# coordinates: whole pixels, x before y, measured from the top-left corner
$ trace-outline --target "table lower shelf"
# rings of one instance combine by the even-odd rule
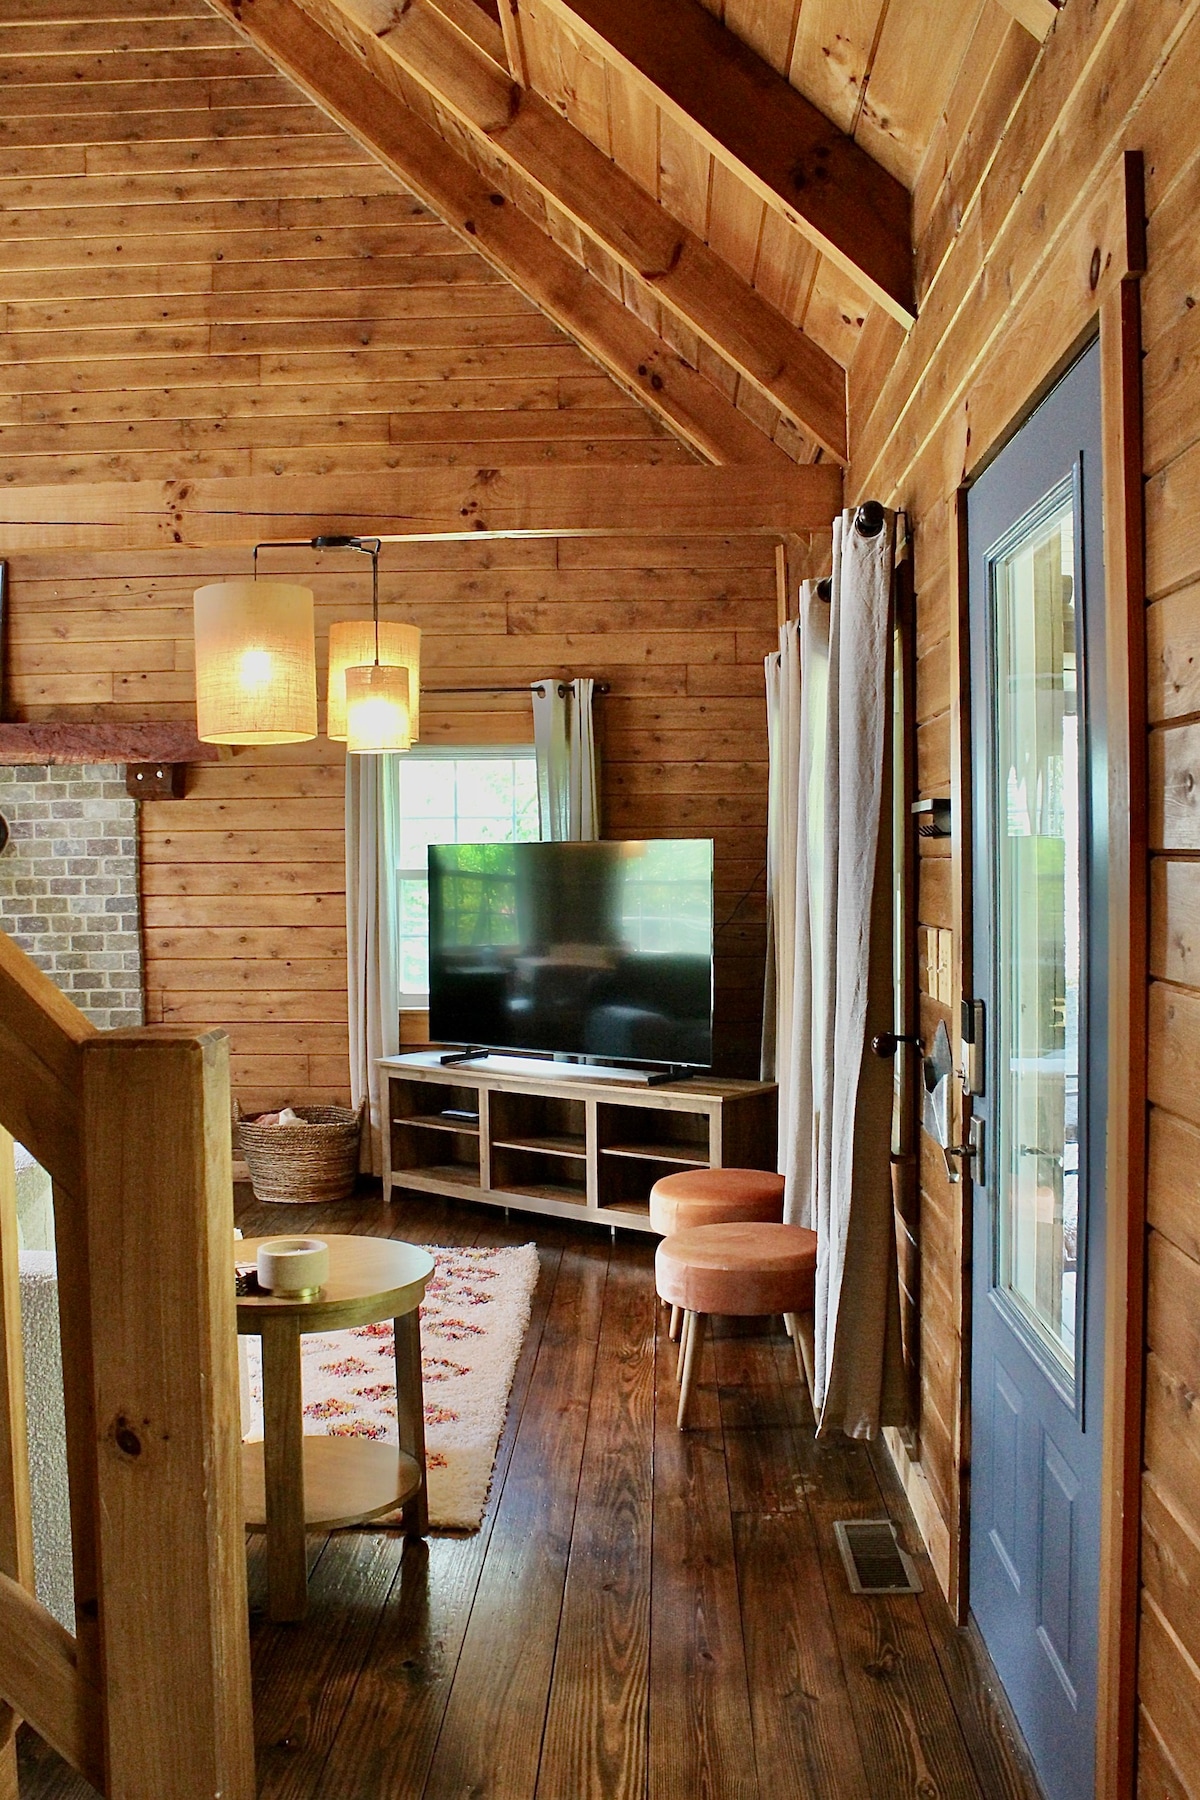
[[[303,1442],[305,1521],[309,1529],[332,1529],[376,1517],[400,1507],[419,1490],[423,1474],[415,1459],[390,1445],[359,1437],[305,1435]],[[263,1530],[266,1526],[264,1448],[262,1441],[242,1444],[243,1507],[247,1529]]]

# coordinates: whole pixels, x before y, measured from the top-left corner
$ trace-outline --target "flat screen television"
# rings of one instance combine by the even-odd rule
[[[436,1042],[501,1050],[562,1053],[614,1062],[659,1063],[708,1069],[712,1061],[713,935],[713,841],[677,840],[430,845],[429,853],[430,1036]]]

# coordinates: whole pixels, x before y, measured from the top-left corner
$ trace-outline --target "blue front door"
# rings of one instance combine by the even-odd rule
[[[1049,1800],[1091,1800],[1094,1789],[1103,1339],[1107,907],[1105,883],[1107,804],[1105,741],[1099,353],[1095,345],[1075,364],[971,490],[968,503],[975,986],[976,1062],[971,1379],[970,1606],[1029,1744]]]

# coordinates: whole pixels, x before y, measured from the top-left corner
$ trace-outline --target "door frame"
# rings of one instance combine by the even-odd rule
[[[1125,152],[1118,167],[1125,224],[1121,257],[1102,270],[1097,249],[1089,273],[1087,298],[1063,324],[1070,343],[1053,348],[1035,386],[985,445],[969,451],[963,481],[951,498],[951,862],[955,956],[952,1018],[959,1028],[961,999],[973,993],[971,743],[968,601],[967,497],[969,489],[1098,331],[1101,362],[1101,407],[1109,787],[1109,1020],[1104,1404],[1096,1769],[1096,1800],[1129,1800],[1134,1791],[1144,1365],[1148,1025],[1148,762],[1140,308],[1140,278],[1146,269],[1144,181],[1141,152]],[[965,1169],[961,1193],[962,1348],[958,1421],[959,1476],[951,1600],[961,1624],[967,1621],[969,1593],[972,1184]],[[956,1142],[965,1143],[970,1101],[961,1099]],[[1003,338],[987,363],[1005,366]]]

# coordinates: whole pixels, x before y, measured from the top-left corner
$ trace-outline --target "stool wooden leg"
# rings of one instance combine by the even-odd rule
[[[685,1315],[684,1334],[684,1353],[677,1420],[678,1429],[682,1431],[685,1427],[685,1418],[693,1384],[695,1362],[706,1323],[706,1316],[688,1311]]]
[[[682,1309],[674,1304],[671,1308],[671,1314],[669,1328],[669,1340],[677,1343],[680,1334]]]
[[[795,1314],[786,1315],[788,1329],[793,1341],[798,1371],[804,1382],[815,1414],[813,1314],[806,1313],[801,1315]]]
[[[677,1381],[682,1379],[682,1372],[687,1350],[687,1345],[692,1326],[693,1316],[690,1312],[681,1309],[681,1317],[678,1341],[678,1347],[676,1371]]]

